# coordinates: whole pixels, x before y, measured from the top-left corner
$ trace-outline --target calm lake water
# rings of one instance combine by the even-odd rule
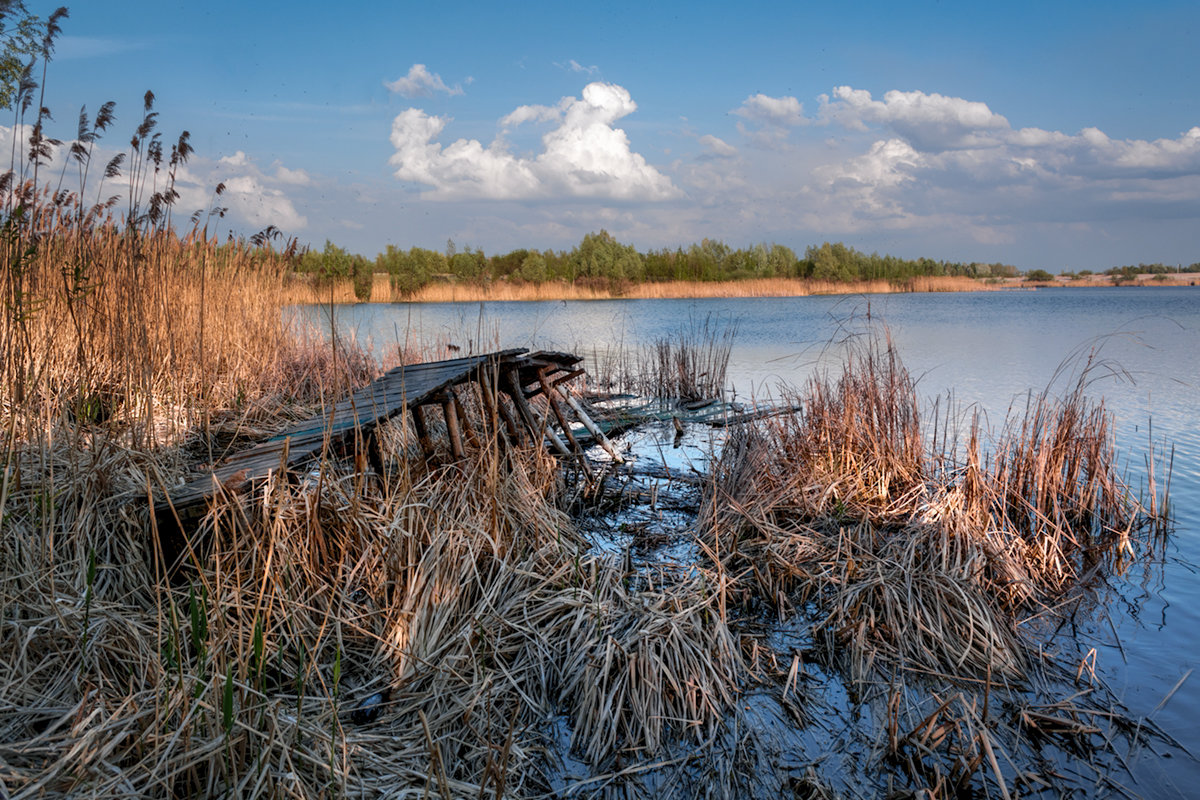
[[[1178,527],[1161,564],[1113,583],[1110,628],[1106,622],[1086,634],[1098,652],[1098,668],[1133,718],[1149,716],[1190,751],[1200,754],[1200,675],[1189,676],[1161,709],[1160,702],[1200,660],[1200,438],[1196,417],[1200,407],[1200,291],[1189,288],[1096,288],[1006,292],[709,300],[622,300],[575,302],[346,305],[335,308],[337,330],[370,341],[379,353],[406,343],[455,344],[464,353],[519,346],[572,351],[589,358],[615,348],[632,349],[708,321],[737,325],[728,378],[739,400],[777,395],[780,385],[801,386],[815,370],[840,364],[845,336],[885,325],[925,399],[931,401],[952,392],[957,407],[979,407],[997,429],[1009,407],[1049,384],[1063,365],[1075,365],[1094,348],[1113,370],[1091,385],[1089,395],[1103,398],[1116,423],[1117,446],[1134,488],[1144,482],[1151,447],[1175,446],[1171,498]],[[1200,783],[1200,767],[1193,758],[1160,758],[1158,744],[1133,754],[1134,792],[1146,796],[1193,796]],[[328,309],[306,307],[299,313],[328,330]]]

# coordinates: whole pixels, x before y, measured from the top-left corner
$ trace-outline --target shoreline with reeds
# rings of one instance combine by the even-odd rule
[[[1091,743],[1092,754],[1069,763],[1099,777],[1120,769],[1118,746],[1165,740],[1150,722],[1126,720],[1092,669],[1086,697],[1068,679],[1080,654],[1039,620],[1067,602],[1089,602],[1097,581],[1157,558],[1164,535],[1166,497],[1151,485],[1149,506],[1133,498],[1117,466],[1105,411],[1083,395],[1089,364],[1059,393],[1046,391],[986,449],[979,426],[926,434],[912,379],[885,341],[851,352],[842,373],[798,388],[785,413],[737,425],[694,485],[697,498],[679,532],[694,559],[639,568],[630,554],[661,546],[651,541],[616,551],[597,545],[580,524],[581,517],[646,494],[650,505],[671,503],[670,488],[628,492],[619,475],[597,485],[541,447],[505,445],[480,396],[461,394],[479,435],[464,458],[424,458],[416,433],[403,421],[383,431],[379,470],[331,450],[305,474],[219,489],[186,544],[190,563],[170,573],[147,500],[226,454],[326,408],[379,372],[372,354],[351,343],[288,330],[282,321],[287,261],[268,247],[230,246],[153,229],[132,235],[111,221],[78,228],[31,213],[38,244],[23,276],[38,293],[23,318],[8,317],[2,342],[22,355],[22,379],[4,383],[6,454],[0,505],[0,753],[13,797],[422,794],[443,798],[637,792],[666,780],[674,794],[774,797],[800,779],[810,796],[832,799],[860,785],[936,793],[1023,791],[1032,775],[1064,790],[1074,785],[1041,768],[1035,738]],[[815,756],[801,779],[755,758],[739,743],[756,724],[749,701],[772,704],[790,735],[833,736],[810,721],[826,711],[821,686],[847,693],[846,712],[873,722],[854,729],[855,744],[877,754],[853,772],[828,771]],[[671,402],[718,392],[735,331],[708,321],[611,369],[614,385]],[[90,268],[86,303],[61,280],[61,265],[82,252]],[[804,648],[781,649],[771,639],[783,620],[804,630]],[[1019,708],[1017,721],[990,709]]]
[[[537,437],[509,439],[479,381],[458,397],[474,432],[464,453],[400,417],[363,449],[326,447],[305,469],[219,483],[198,522],[178,525],[184,564],[171,565],[153,501],[234,453],[328,410],[381,372],[376,354],[353,342],[286,325],[282,309],[295,302],[337,302],[340,284],[315,298],[268,236],[220,243],[206,229],[218,205],[180,234],[172,222],[176,175],[192,151],[185,133],[165,153],[150,92],[129,151],[89,176],[90,146],[112,122],[112,106],[80,119],[76,188],[47,187],[39,108],[31,156],[4,176],[0,246],[0,795],[6,798],[345,797],[747,797],[928,796],[1078,794],[1130,772],[1124,753],[1149,744],[1185,753],[1150,717],[1132,718],[1104,682],[1074,623],[1106,615],[1099,588],[1133,568],[1155,569],[1170,531],[1168,466],[1160,489],[1150,453],[1145,498],[1126,483],[1103,402],[1086,396],[1093,360],[1036,396],[993,435],[975,419],[958,428],[918,407],[914,381],[884,336],[850,352],[840,374],[814,380],[774,414],[738,416],[702,471],[641,489],[601,456],[552,457]],[[687,436],[680,399],[720,393],[734,331],[709,321],[609,368],[615,389],[659,396],[674,445]],[[591,536],[583,524],[625,504],[672,514],[674,542],[646,538],[637,523],[607,532],[629,537],[619,548]],[[125,181],[127,210],[87,202],[104,181]],[[544,405],[529,413],[539,431],[552,416]],[[435,360],[444,353],[404,352],[400,359]],[[684,543],[685,560],[669,561],[670,545]],[[779,642],[786,625],[800,631],[789,646]]]
[[[375,274],[369,300],[357,298],[352,280],[316,281],[310,276],[290,274],[285,284],[288,301],[292,305],[404,302],[413,303],[588,301],[658,299],[722,299],[798,297],[832,295],[1035,291],[1059,288],[1111,288],[1117,285],[1110,276],[1100,275],[1084,279],[1031,282],[1018,279],[951,277],[918,277],[901,282],[865,281],[850,283],[783,278],[704,282],[692,281],[651,282],[631,285],[616,291],[601,287],[570,284],[565,282],[523,283],[496,281],[486,285],[448,280],[429,284],[411,294],[394,295],[386,274]],[[1158,281],[1147,275],[1137,282],[1122,284],[1121,289],[1195,286],[1198,280],[1194,275],[1178,274]]]

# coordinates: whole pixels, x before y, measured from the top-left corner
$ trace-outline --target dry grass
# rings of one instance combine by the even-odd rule
[[[898,285],[884,280],[846,283],[783,278],[712,282],[674,281],[633,284],[616,293],[593,286],[574,285],[565,282],[527,283],[494,282],[485,286],[441,281],[429,284],[410,298],[410,302],[431,302],[527,301],[612,299],[618,297],[632,299],[675,299],[807,296],[821,294],[864,294],[910,292],[950,292],[994,290],[1000,287],[974,279],[962,277],[915,277]],[[347,280],[316,288],[303,276],[295,276],[288,284],[286,298],[292,303],[352,303],[356,302],[351,281]],[[387,275],[375,274],[371,298],[373,302],[392,302],[392,297]]]
[[[213,410],[296,400],[319,401],[323,393],[339,394],[364,378],[373,367],[359,354],[346,351],[339,367],[318,336],[288,329],[281,315],[287,261],[277,253],[240,242],[218,245],[195,232],[182,238],[162,229],[139,235],[110,220],[80,229],[58,220],[45,229],[30,228],[25,234],[37,243],[20,262],[11,247],[5,254],[11,304],[0,333],[0,346],[8,355],[0,399],[21,414],[38,413],[47,421],[64,413],[125,425],[132,434],[164,428],[182,431]],[[14,286],[18,272],[23,288]]]
[[[392,457],[386,481],[329,462],[293,483],[282,480],[217,498],[193,540],[195,559],[179,581],[164,575],[146,502],[153,489],[174,483],[233,441],[262,434],[341,396],[373,373],[368,355],[343,342],[332,348],[285,328],[280,311],[288,292],[281,258],[268,249],[176,236],[164,228],[136,237],[110,220],[78,229],[67,221],[40,227],[30,262],[4,264],[10,279],[20,269],[28,314],[6,317],[4,346],[21,354],[3,384],[4,473],[0,504],[0,786],[6,797],[423,795],[441,797],[542,795],[548,720],[563,712],[574,724],[574,746],[599,775],[629,758],[654,757],[669,739],[707,737],[731,705],[741,669],[732,636],[713,610],[718,598],[701,579],[673,579],[634,593],[621,566],[593,557],[557,505],[561,473],[545,453],[485,447],[459,465],[431,471],[404,456],[413,438],[402,428],[392,430]],[[62,272],[79,256],[88,288],[73,296]]]
[[[294,486],[282,481],[216,503],[200,530],[211,544],[185,587],[170,588],[145,557],[144,524],[124,506],[98,497],[62,508],[49,538],[36,537],[36,503],[14,503],[4,535],[0,610],[8,624],[0,641],[3,781],[11,796],[303,796],[424,793],[444,797],[536,794],[544,723],[561,707],[574,723],[575,745],[599,772],[616,767],[617,759],[654,755],[670,736],[706,737],[730,706],[740,668],[732,637],[714,613],[715,597],[698,578],[632,593],[619,566],[583,555],[585,547],[554,503],[557,466],[541,453],[486,450],[465,464],[430,473],[398,462],[386,485],[329,463]],[[126,494],[136,494],[142,473],[127,463],[109,463]],[[91,515],[88,525],[67,524],[67,507]]]
[[[813,638],[855,678],[900,671],[1017,679],[1030,673],[1031,658],[1016,628],[1022,618],[1136,555],[1156,517],[1131,501],[1117,473],[1106,415],[1084,397],[1090,369],[1083,369],[1062,399],[1043,394],[986,451],[974,433],[961,455],[928,451],[911,379],[890,348],[856,353],[838,379],[815,381],[802,398],[805,413],[747,427],[730,439],[705,502],[702,539],[711,561],[693,570],[632,574],[621,560],[595,555],[564,512],[562,470],[544,452],[486,445],[456,464],[435,470],[405,455],[415,448],[403,424],[391,427],[387,476],[355,472],[330,457],[306,475],[218,495],[196,534],[191,566],[172,580],[164,573],[147,499],[237,443],[311,414],[373,376],[376,364],[362,349],[288,329],[280,310],[308,289],[288,276],[285,257],[266,244],[216,243],[198,229],[180,237],[165,220],[124,222],[30,189],[21,215],[8,209],[3,229],[0,418],[4,446],[0,504],[0,793],[7,797],[105,797],[546,796],[552,720],[568,719],[574,749],[596,780],[637,773],[682,740],[704,756],[725,726],[742,724],[736,700],[753,676],[730,607],[814,608]],[[896,710],[889,752],[939,791],[962,788],[991,752],[984,710],[960,694],[953,702]],[[664,393],[705,395],[721,385],[733,331],[709,321],[648,351],[645,372]],[[1061,727],[1075,707],[1028,707],[1026,727]],[[940,747],[965,759],[961,771],[944,773],[924,755]]]
[[[1043,610],[1073,588],[1085,586],[1097,570],[1119,570],[1133,552],[1144,551],[1162,518],[1134,501],[1117,468],[1106,412],[1083,395],[1094,365],[1086,364],[1065,397],[1040,396],[1006,426],[989,458],[981,459],[978,428],[973,429],[962,464],[946,452],[930,453],[920,426],[914,384],[889,345],[870,345],[853,355],[838,380],[816,379],[798,400],[806,410],[790,418],[776,418],[740,432],[725,449],[705,511],[705,547],[732,579],[733,600],[758,598],[782,610],[805,607],[814,613],[813,631],[830,654],[848,655],[848,672],[863,680],[878,668],[980,678],[989,675],[1019,679],[1027,674],[1029,659],[1018,633],[1023,616]]]

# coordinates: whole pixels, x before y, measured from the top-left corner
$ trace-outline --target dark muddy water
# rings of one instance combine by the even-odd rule
[[[1200,752],[1200,674],[1185,678],[1200,660],[1200,337],[1200,290],[1185,288],[1116,288],[980,293],[710,300],[628,300],[575,302],[357,305],[336,307],[337,329],[371,342],[379,353],[406,344],[456,345],[462,353],[518,346],[575,351],[596,363],[615,350],[629,351],[708,320],[737,326],[727,380],[739,400],[777,398],[783,386],[800,386],[817,370],[840,365],[847,338],[885,325],[925,400],[968,411],[977,407],[997,429],[1010,408],[1020,410],[1029,394],[1059,380],[1093,350],[1103,362],[1092,374],[1089,396],[1103,398],[1115,421],[1118,450],[1134,488],[1147,482],[1148,466],[1163,446],[1174,449],[1171,501],[1177,527],[1162,562],[1113,582],[1108,598],[1111,620],[1088,632],[1087,647],[1097,648],[1096,666],[1132,718],[1148,717],[1195,754]],[[1131,791],[1146,797],[1191,797],[1200,785],[1200,764],[1180,752],[1164,759],[1161,746],[1129,752]],[[328,309],[302,308],[302,317],[328,330]],[[1161,483],[1165,462],[1159,457],[1155,475]]]

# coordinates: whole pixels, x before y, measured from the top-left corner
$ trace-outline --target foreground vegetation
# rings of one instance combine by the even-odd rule
[[[737,429],[702,484],[693,563],[647,572],[592,544],[569,511],[602,500],[539,448],[503,445],[486,418],[476,417],[482,435],[465,460],[426,463],[403,423],[388,430],[382,474],[360,471],[331,453],[309,474],[249,487],[223,486],[191,540],[189,564],[169,575],[148,501],[235,447],[319,411],[377,373],[373,358],[344,340],[327,343],[283,324],[292,254],[273,250],[271,239],[217,244],[199,216],[183,236],[172,227],[173,173],[191,152],[184,135],[164,154],[148,95],[128,162],[104,165],[104,180],[125,182],[129,207],[117,218],[109,204],[87,204],[90,144],[72,151],[81,174],[77,191],[47,191],[36,151],[4,183],[0,409],[0,792],[7,797],[621,796],[640,790],[678,796],[831,796],[830,778],[813,763],[791,771],[765,765],[744,731],[754,728],[746,698],[764,693],[798,729],[810,729],[815,675],[843,682],[878,724],[862,768],[874,789],[933,793],[1056,790],[1077,786],[1042,760],[1052,751],[1100,774],[1119,768],[1120,744],[1150,736],[1152,726],[1127,724],[1080,653],[1048,648],[1059,609],[1091,597],[1097,581],[1155,553],[1165,532],[1165,498],[1152,486],[1143,505],[1122,481],[1104,408],[1088,399],[1086,363],[1061,393],[1047,391],[988,445],[978,425],[956,440],[946,426],[927,433],[912,379],[886,341],[851,350],[842,373],[798,389],[793,412]],[[645,394],[687,395],[729,348],[718,331],[706,343],[662,343],[627,380]],[[787,653],[770,644],[772,624],[798,618],[813,646]],[[80,126],[94,140],[111,122],[112,108]]]

